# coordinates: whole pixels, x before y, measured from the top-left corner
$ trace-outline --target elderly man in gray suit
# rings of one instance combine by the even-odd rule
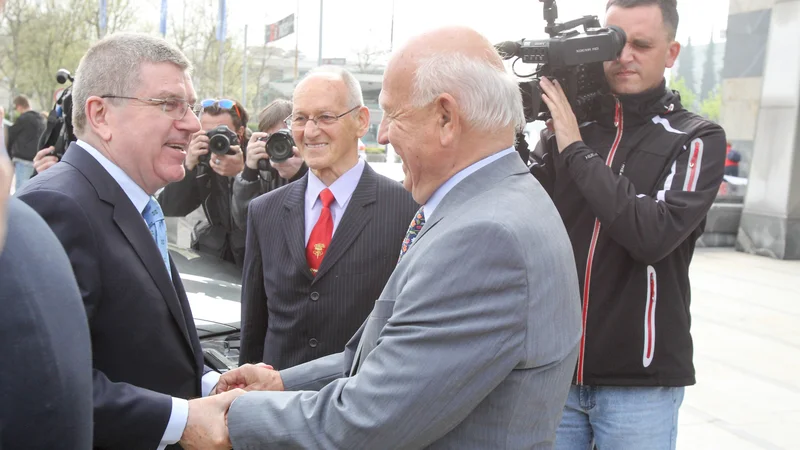
[[[406,187],[422,207],[410,227],[396,267],[371,314],[343,352],[277,372],[266,366],[244,366],[222,376],[218,389],[276,390],[285,392],[249,392],[233,400],[208,398],[191,401],[183,447],[252,449],[273,448],[340,449],[408,449],[431,448],[486,449],[551,449],[575,365],[580,329],[578,284],[570,243],[556,209],[513,148],[515,133],[525,122],[518,88],[489,42],[475,31],[463,28],[444,28],[416,37],[392,57],[386,71],[380,101],[385,113],[378,137],[384,143],[391,142],[403,161]]]

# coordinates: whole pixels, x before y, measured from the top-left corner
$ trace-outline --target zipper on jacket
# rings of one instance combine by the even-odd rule
[[[601,226],[600,220],[596,218],[588,252],[585,273],[583,290],[582,315],[582,331],[576,376],[576,385],[583,385],[583,378],[585,354],[586,331],[590,293],[590,286],[593,258]],[[615,113],[614,124],[617,129],[615,138],[606,160],[606,165],[611,167],[616,152],[619,146],[623,132],[623,121],[622,106],[617,98],[615,98]]]

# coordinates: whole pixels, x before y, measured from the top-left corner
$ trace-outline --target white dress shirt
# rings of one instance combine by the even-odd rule
[[[312,231],[318,220],[322,210],[322,203],[319,197],[320,192],[326,188],[331,191],[335,199],[330,208],[334,224],[333,229],[334,234],[363,173],[366,162],[359,158],[357,163],[349,170],[342,175],[328,187],[309,169],[308,173],[308,182],[306,190],[304,203],[305,213],[305,245],[307,245]]]
[[[459,183],[467,177],[480,169],[501,158],[517,151],[512,147],[494,154],[472,164],[454,175],[439,187],[430,197],[423,207],[424,216],[426,220],[431,217],[435,209],[444,197],[448,193]]]
[[[79,139],[76,143],[85,150],[97,160],[119,185],[132,202],[136,209],[141,215],[151,197],[122,170],[91,145]],[[188,418],[188,400],[173,397],[170,418],[159,446],[157,450],[162,450],[168,445],[178,442],[183,434]],[[221,375],[214,370],[202,377],[202,396],[207,396],[217,383]],[[142,217],[143,222],[147,222]]]

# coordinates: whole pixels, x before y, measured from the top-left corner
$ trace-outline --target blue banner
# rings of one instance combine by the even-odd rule
[[[160,25],[159,30],[162,37],[165,37],[167,29],[167,0],[162,0],[161,4],[160,19]]]
[[[104,35],[107,27],[107,0],[100,0],[99,9],[99,28],[101,32],[101,35]]]
[[[217,41],[224,41],[226,37],[226,0],[219,0],[219,22],[217,28]]]

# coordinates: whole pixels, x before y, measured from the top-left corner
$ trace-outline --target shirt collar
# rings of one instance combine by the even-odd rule
[[[365,161],[360,158],[355,165],[336,180],[330,186],[326,186],[311,170],[307,171],[309,175],[305,199],[306,203],[313,206],[317,200],[321,191],[328,187],[333,194],[336,202],[340,208],[347,203],[355,190],[363,173],[365,165]]]
[[[76,143],[80,146],[97,160],[119,185],[136,208],[141,214],[150,200],[150,196],[121,169],[91,145],[84,141],[79,139]]]
[[[501,158],[516,151],[513,146],[509,148],[489,156],[463,169],[454,175],[439,187],[431,196],[423,207],[424,215],[426,220],[431,217],[443,198],[459,183],[467,177],[480,169]]]

